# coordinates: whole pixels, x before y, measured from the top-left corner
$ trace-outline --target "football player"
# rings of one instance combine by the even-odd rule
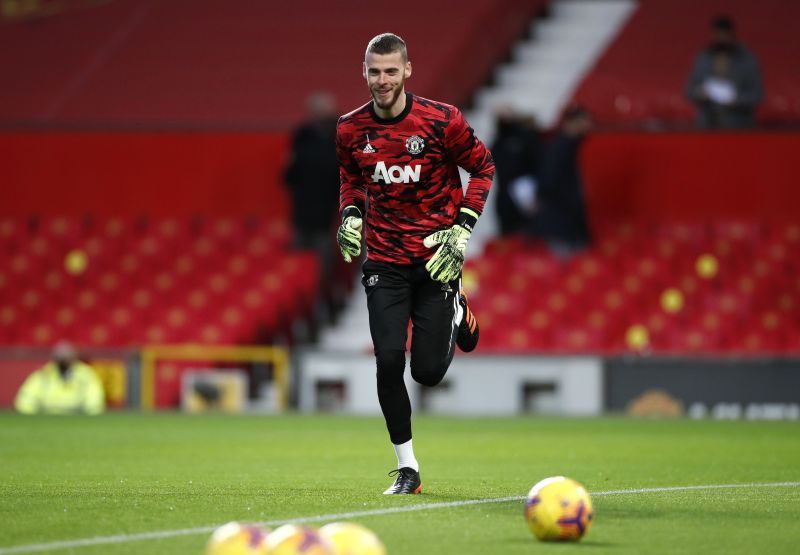
[[[486,200],[495,170],[490,153],[474,133],[456,107],[417,96],[405,90],[405,81],[413,74],[405,43],[398,35],[387,33],[373,37],[366,49],[363,71],[372,100],[339,119],[336,139],[340,173],[340,206],[342,222],[336,236],[344,259],[349,262],[361,254],[362,233],[366,235],[367,252],[362,281],[367,295],[370,327],[376,359],[378,397],[399,464],[390,474],[396,478],[385,494],[418,494],[422,488],[418,463],[412,447],[411,407],[404,380],[408,321],[412,323],[410,368],[412,377],[420,384],[433,387],[442,380],[454,356],[456,344],[465,353],[474,349],[480,332],[461,286],[461,272],[468,241]],[[467,191],[463,192],[458,166],[470,173]]]

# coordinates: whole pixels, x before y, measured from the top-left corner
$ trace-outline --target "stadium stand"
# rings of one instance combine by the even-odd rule
[[[496,69],[496,75],[491,87],[484,87],[475,96],[475,104],[467,119],[480,137],[490,144],[495,136],[495,122],[497,107],[502,106],[512,107],[519,112],[534,116],[541,127],[547,129],[557,125],[560,114],[574,90],[637,7],[635,0],[561,0],[550,3],[546,17],[540,17],[531,22],[527,38],[515,43],[510,61]]]
[[[357,106],[369,99],[363,81],[359,78],[365,45],[372,36],[383,31],[397,32],[408,41],[411,57],[420,56],[413,83],[413,92],[457,104],[465,103],[477,85],[487,79],[496,63],[508,54],[511,42],[524,32],[531,18],[547,4],[547,0],[447,0],[427,3],[423,14],[416,10],[399,10],[393,5],[362,1],[339,3],[311,0],[296,2],[229,2],[222,0],[172,0],[162,1],[114,0],[51,15],[44,4],[40,13],[21,14],[17,20],[7,14],[0,37],[0,73],[13,77],[14,86],[0,88],[0,123],[8,125],[45,126],[209,127],[285,129],[297,123],[305,114],[304,98],[315,90],[330,89],[344,109]]]
[[[792,224],[770,226],[736,222],[718,222],[710,226],[675,224],[642,227],[624,223],[604,230],[598,235],[595,248],[565,261],[552,256],[541,243],[515,238],[496,241],[488,245],[484,257],[469,262],[464,280],[472,292],[470,298],[482,324],[480,352],[598,353],[606,355],[643,351],[656,354],[742,354],[775,355],[800,352],[800,265],[800,226]],[[648,337],[640,343],[628,337],[632,326],[643,326]]]
[[[547,1],[442,1],[426,6],[426,16],[361,1],[335,5],[317,0],[284,4],[255,2],[114,0],[109,2],[30,3],[0,12],[0,70],[13,78],[13,86],[0,89],[0,142],[4,161],[0,169],[0,345],[46,346],[65,337],[87,347],[135,347],[148,344],[195,342],[214,344],[268,342],[279,337],[292,339],[293,323],[310,319],[319,279],[318,262],[311,254],[290,250],[287,199],[280,183],[287,142],[285,131],[305,116],[304,96],[321,88],[331,89],[343,107],[356,106],[368,98],[359,74],[365,43],[378,31],[399,32],[424,59],[415,69],[413,91],[456,103],[465,102]],[[258,133],[212,132],[219,128],[278,130]],[[163,132],[177,127],[201,132]],[[136,132],[95,131],[106,127]]]
[[[588,139],[583,156],[586,195],[594,241],[591,249],[567,261],[552,254],[540,243],[518,237],[490,242],[481,258],[471,261],[464,279],[482,324],[480,349],[493,351],[616,354],[642,350],[658,354],[730,354],[768,355],[800,352],[800,227],[797,216],[800,197],[796,187],[793,152],[798,150],[798,136],[790,133],[709,134],[687,133],[629,133],[597,133]],[[649,338],[629,341],[627,336],[632,326],[642,326]]]
[[[0,218],[0,345],[47,346],[62,338],[87,346],[132,346],[167,343],[246,344],[291,338],[294,319],[311,317],[318,284],[318,261],[312,253],[288,250],[289,230],[284,222],[250,218],[176,218],[142,219],[57,217],[53,218]]]
[[[765,98],[756,115],[761,124],[782,125],[800,120],[800,76],[796,61],[800,53],[800,46],[795,38],[795,23],[800,15],[800,4],[791,0],[765,0],[757,2],[746,0],[640,0],[639,6],[623,30],[582,82],[573,96],[573,101],[586,105],[600,124],[628,126],[655,125],[686,125],[693,120],[694,109],[684,96],[684,89],[695,54],[709,42],[709,23],[714,16],[728,13],[737,23],[738,34],[759,59],[764,80]]]
[[[51,16],[30,13],[24,21],[5,21],[0,38],[0,70],[15,77],[13,86],[0,88],[0,124],[18,129],[0,134],[0,345],[48,345],[65,336],[88,346],[129,346],[173,342],[250,343],[292,333],[292,322],[310,315],[318,279],[317,263],[310,255],[289,250],[288,210],[279,179],[286,152],[286,129],[302,118],[305,93],[330,86],[343,106],[354,106],[366,99],[358,68],[365,43],[377,31],[374,21],[386,21],[426,58],[415,69],[413,91],[460,104],[487,76],[546,1],[434,2],[424,19],[365,1],[336,5],[315,0],[293,4],[117,0]],[[791,163],[796,147],[794,138],[618,135],[590,141],[583,159],[596,248],[569,260],[558,259],[536,244],[517,239],[491,241],[484,256],[470,262],[465,278],[481,322],[483,352],[608,353],[647,350],[658,353],[800,353],[797,202]],[[693,116],[681,93],[693,54],[704,44],[709,17],[724,9],[741,22],[741,35],[763,60],[767,95],[761,121],[789,121],[800,114],[793,43],[773,26],[791,25],[796,8],[791,2],[674,2],[643,0],[632,19],[575,94],[602,123],[685,122]],[[147,132],[18,132],[19,127],[145,127]],[[701,255],[714,255],[719,271],[704,277],[696,270]],[[212,128],[277,128],[276,133],[211,133]],[[172,126],[205,128],[203,133],[151,132]],[[70,273],[64,258],[77,249],[87,256],[87,268],[73,255]],[[647,330],[647,341],[629,339],[634,325]]]

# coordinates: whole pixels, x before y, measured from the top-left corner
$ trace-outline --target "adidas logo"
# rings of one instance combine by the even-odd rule
[[[376,153],[376,151],[372,146],[370,143],[369,136],[368,134],[365,134],[367,142],[366,146],[363,149],[363,153],[371,154],[372,153]]]

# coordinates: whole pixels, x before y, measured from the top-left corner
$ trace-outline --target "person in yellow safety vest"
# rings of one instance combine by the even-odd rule
[[[97,375],[89,365],[78,360],[76,349],[69,343],[61,342],[54,348],[52,360],[31,374],[22,385],[16,397],[15,406],[18,412],[25,414],[72,414],[81,413],[95,415],[105,411],[105,397],[103,387]]]

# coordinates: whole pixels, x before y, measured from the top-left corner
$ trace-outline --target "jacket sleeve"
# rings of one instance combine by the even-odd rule
[[[696,56],[692,69],[686,84],[685,93],[687,97],[693,102],[697,103],[705,100],[705,96],[701,91],[701,87],[704,80],[708,76],[709,64],[708,57],[704,51]]]
[[[289,159],[284,172],[284,182],[290,187],[296,187],[299,181],[298,176],[299,170],[297,156],[299,140],[299,132],[295,131],[292,136]]]
[[[744,57],[743,67],[737,89],[736,105],[748,107],[754,107],[762,101],[763,97],[763,87],[761,73],[758,61],[753,54],[747,51]]]
[[[339,167],[340,185],[340,196],[339,207],[340,215],[349,206],[355,206],[363,215],[365,211],[366,197],[366,185],[359,167],[352,155],[351,145],[341,120],[337,126],[336,139],[336,150]]]
[[[82,405],[81,408],[84,413],[90,415],[102,414],[105,410],[105,393],[101,381],[93,369],[86,364],[83,368],[83,378],[85,381],[85,391],[83,399],[81,401]]]
[[[18,412],[24,414],[35,414],[41,411],[42,377],[41,372],[38,370],[27,377],[17,393],[15,400],[15,407]]]
[[[475,136],[474,131],[468,124],[460,111],[455,109],[454,116],[445,130],[445,144],[449,154],[456,164],[467,171],[470,175],[466,193],[461,206],[470,209],[478,215],[482,213],[493,180],[495,168],[491,154],[484,144]]]

